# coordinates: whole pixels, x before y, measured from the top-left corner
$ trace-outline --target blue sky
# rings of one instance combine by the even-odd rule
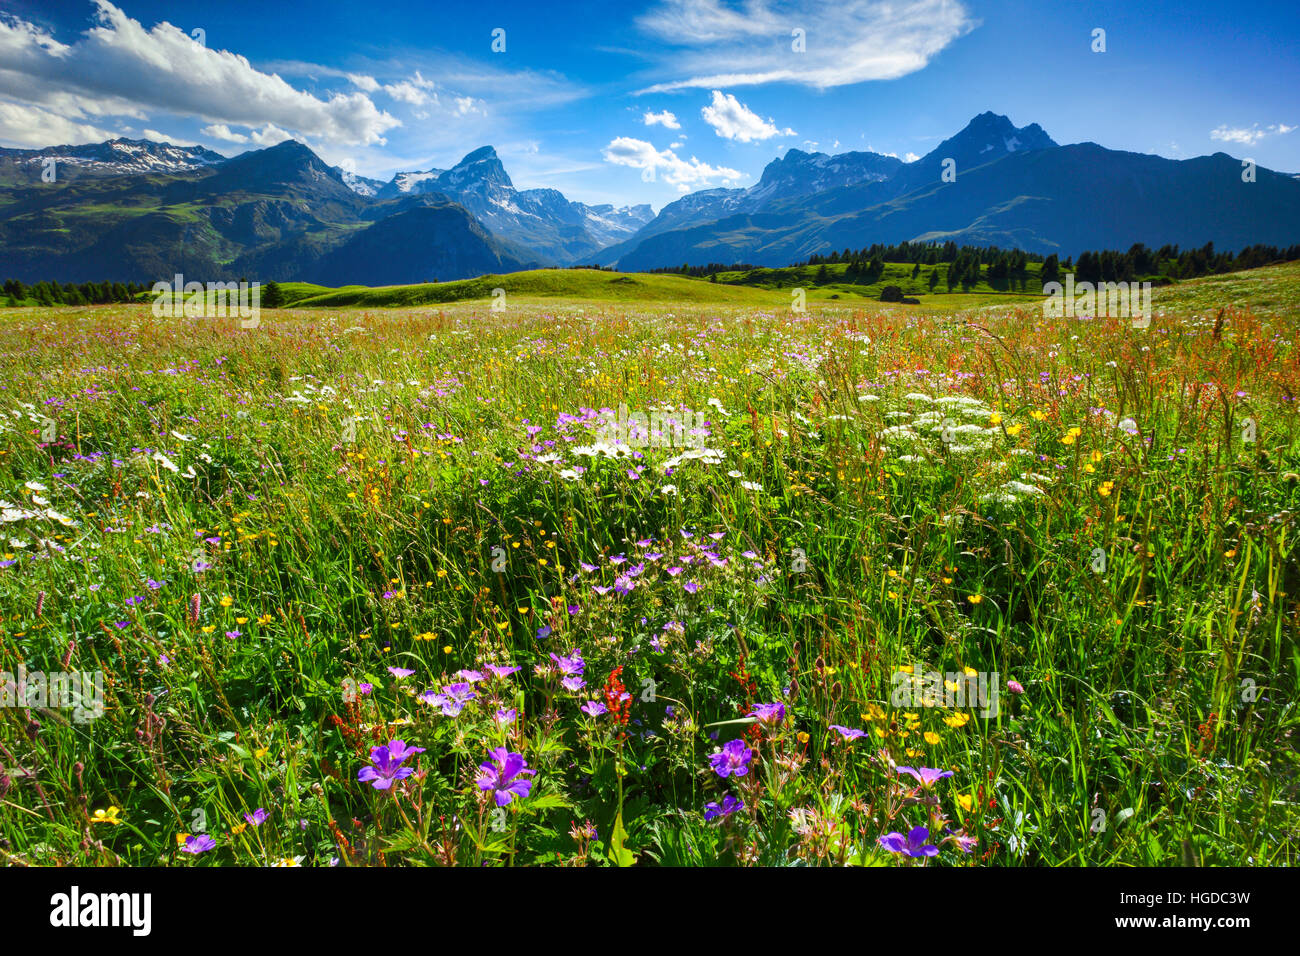
[[[925,154],[985,109],[1008,115],[1017,126],[1037,122],[1060,143],[1083,142],[1181,159],[1221,151],[1287,172],[1300,171],[1300,6],[1293,1],[1233,5],[1205,0],[1100,3],[1014,0],[655,0],[651,2],[448,2],[294,3],[190,0],[184,3],[89,0],[0,0],[0,144],[17,147],[92,142],[115,136],[198,143],[228,155],[295,137],[331,162],[386,181],[397,171],[447,167],[478,146],[494,145],[518,188],[549,186],[585,202],[666,204],[691,189],[754,184],[766,163],[791,147],[832,152],[871,149],[908,158]],[[1092,52],[1094,29],[1105,30],[1105,52]],[[504,30],[504,52],[492,51],[494,30]],[[796,52],[793,30],[802,30],[804,51]]]

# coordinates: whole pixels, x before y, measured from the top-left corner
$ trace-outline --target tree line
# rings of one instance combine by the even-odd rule
[[[56,281],[40,281],[30,286],[17,279],[7,279],[0,288],[6,306],[18,306],[31,299],[41,306],[107,304],[136,302],[143,294],[152,292],[153,284],[112,282],[60,283]],[[284,304],[285,296],[279,284],[272,280],[260,288],[260,306],[267,308],[277,308]]]
[[[153,286],[132,282],[127,283],[107,281],[102,282],[64,283],[43,280],[29,286],[17,279],[8,279],[0,286],[6,299],[6,304],[11,306],[18,305],[30,299],[43,306],[105,304],[135,301],[140,294],[149,290]]]
[[[818,266],[817,279],[829,279],[828,265],[847,264],[842,280],[870,284],[880,277],[885,263],[913,263],[913,279],[918,277],[922,266],[932,267],[928,284],[932,290],[940,282],[938,267],[946,264],[943,279],[950,290],[958,285],[968,287],[984,279],[992,284],[1029,278],[1028,263],[1040,263],[1039,276],[1042,282],[1058,281],[1067,273],[1073,273],[1077,281],[1177,280],[1254,268],[1277,262],[1300,260],[1300,245],[1280,247],[1255,244],[1236,252],[1215,250],[1212,242],[1196,249],[1182,249],[1177,245],[1166,245],[1154,250],[1138,242],[1125,251],[1113,250],[1086,251],[1062,261],[1058,254],[1045,255],[1018,249],[1005,250],[995,246],[961,246],[951,240],[944,243],[873,244],[856,250],[849,248],[813,255],[786,268]],[[652,272],[711,278],[722,272],[751,272],[763,268],[749,263],[711,264],[655,268]]]
[[[1075,259],[991,246],[959,246],[952,241],[943,243],[874,244],[855,250],[848,248],[813,255],[786,268],[818,267],[815,282],[843,281],[869,285],[880,280],[886,263],[912,263],[912,279],[918,279],[923,265],[931,268],[925,283],[932,292],[942,281],[950,291],[985,281],[996,288],[1007,288],[1012,282],[1024,286],[1031,276],[1028,263],[1039,263],[1038,280],[1042,283],[1061,281],[1068,272],[1079,282],[1152,281],[1158,283],[1249,269],[1274,263],[1300,260],[1300,244],[1283,247],[1255,244],[1238,251],[1216,251],[1212,242],[1191,250],[1168,244],[1154,250],[1139,242],[1124,252],[1116,250],[1084,251]],[[31,299],[41,306],[105,304],[137,301],[153,285],[133,282],[72,282],[41,281],[29,286],[16,279],[7,279],[1,288],[7,305],[16,306]],[[677,274],[714,280],[720,272],[754,272],[763,267],[747,263],[713,263],[652,268],[651,274]],[[282,306],[284,298],[278,283],[269,282],[262,287],[261,306],[271,308]],[[848,264],[842,276],[832,276],[827,265]],[[603,269],[599,265],[569,267]]]

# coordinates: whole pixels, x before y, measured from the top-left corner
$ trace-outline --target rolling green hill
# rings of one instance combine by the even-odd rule
[[[751,287],[744,287],[673,275],[625,274],[589,269],[540,269],[441,283],[377,287],[352,286],[316,292],[321,287],[300,283],[282,283],[289,304],[294,307],[387,307],[445,303],[474,299],[491,299],[495,288],[504,289],[506,296],[584,300],[710,302],[760,306],[778,306],[789,302],[789,294]]]
[[[923,305],[960,308],[975,303],[1019,302],[1041,298],[1036,264],[1031,264],[1028,278],[991,285],[986,279],[973,286],[948,293],[944,278],[946,266],[924,266],[916,279],[912,279],[912,264],[888,263],[880,276],[865,284],[849,279],[846,264],[757,269],[717,274],[717,281],[673,274],[620,273],[590,269],[541,269],[441,283],[371,287],[353,285],[332,289],[308,283],[280,283],[288,307],[396,307],[491,298],[493,289],[503,288],[508,296],[606,301],[675,301],[697,303],[726,303],[767,307],[788,307],[794,288],[803,288],[809,302],[840,301],[856,304],[877,301],[884,285],[899,285],[908,296],[918,298]],[[929,270],[938,269],[940,280],[933,294],[928,289]]]
[[[1042,299],[1037,263],[1028,264],[1029,278],[991,285],[986,279],[964,291],[960,286],[949,294],[942,282],[933,294],[927,291],[928,265],[913,280],[911,264],[887,263],[882,277],[867,286],[844,281],[847,264],[826,264],[824,276],[818,277],[821,265],[718,273],[718,281],[668,274],[629,274],[589,269],[541,269],[441,283],[376,287],[355,285],[333,288],[302,282],[279,283],[288,308],[385,308],[491,299],[493,289],[502,288],[508,297],[586,301],[625,301],[733,304],[758,308],[787,308],[795,287],[805,288],[808,303],[919,309],[964,309],[988,305],[1036,303]],[[1223,304],[1225,292],[1238,307],[1273,312],[1290,307],[1300,290],[1300,263],[1288,263],[1223,275],[1184,280],[1165,287],[1156,286],[1154,294],[1161,307]],[[898,284],[906,294],[921,300],[919,305],[880,304],[878,297],[881,286]]]

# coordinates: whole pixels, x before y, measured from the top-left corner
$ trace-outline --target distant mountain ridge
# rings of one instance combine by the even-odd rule
[[[151,173],[173,173],[195,170],[225,162],[225,156],[200,146],[187,147],[145,140],[132,140],[119,138],[96,144],[54,146],[37,149],[0,148],[0,186],[41,183],[48,160],[53,160],[54,180],[73,181],[80,179]]]
[[[399,173],[376,194],[380,199],[405,194],[440,193],[467,207],[493,234],[526,245],[561,265],[587,260],[612,244],[633,235],[654,217],[650,205],[615,207],[611,204],[592,206],[569,200],[554,188],[517,191],[493,147],[485,146],[471,152],[450,169]]]
[[[901,165],[887,177],[842,184],[800,195],[771,195],[755,208],[741,208],[716,189],[682,198],[690,213],[674,217],[672,203],[644,230],[602,254],[602,263],[634,272],[671,265],[744,262],[780,267],[818,253],[879,243],[955,241],[962,244],[1015,247],[1034,252],[1073,255],[1087,249],[1126,249],[1136,242],[1199,247],[1209,241],[1223,249],[1259,243],[1287,246],[1300,241],[1300,181],[1259,167],[1252,182],[1243,180],[1241,162],[1222,153],[1184,160],[1110,150],[1092,143],[1060,146],[1036,123],[1016,128],[1007,117],[985,112],[919,160]]]
[[[0,273],[26,281],[142,280],[183,272],[208,278],[304,279],[328,285],[445,280],[543,266],[599,263],[630,271],[715,262],[781,266],[836,249],[882,243],[944,241],[1074,255],[1086,249],[1124,249],[1135,243],[1241,248],[1258,243],[1287,247],[1300,241],[1300,178],[1260,168],[1244,177],[1241,161],[1223,153],[1183,160],[1111,150],[1092,143],[1059,146],[1037,123],[1017,128],[1007,117],[986,111],[913,163],[870,151],[829,154],[793,149],[768,163],[756,185],[689,192],[655,214],[648,205],[584,205],[551,188],[516,189],[493,146],[478,147],[449,169],[398,172],[387,183],[327,164],[308,147],[293,140],[228,159],[204,148],[122,139],[82,146],[0,150]],[[52,161],[54,182],[41,178]]]
[[[771,202],[807,196],[841,186],[885,181],[903,167],[903,162],[896,157],[870,152],[850,152],[832,156],[824,153],[810,153],[793,149],[767,164],[756,186],[745,188],[716,188],[693,192],[664,207],[656,217],[633,235],[618,245],[605,249],[601,256],[601,263],[612,263],[646,239],[663,232],[690,227],[736,214],[758,212]]]
[[[533,267],[542,264],[537,254],[491,235],[465,208],[441,196],[406,197],[387,201],[371,201],[348,186],[339,170],[327,165],[306,146],[291,140],[198,168],[151,175],[123,174],[0,189],[0,243],[7,275],[27,282],[49,277],[61,281],[152,279],[180,271],[203,281],[248,277],[262,281],[296,279],[331,284],[368,281],[425,282]]]

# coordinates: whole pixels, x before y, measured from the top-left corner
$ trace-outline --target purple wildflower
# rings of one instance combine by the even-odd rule
[[[528,769],[526,762],[521,754],[511,753],[504,747],[499,747],[489,751],[489,760],[480,765],[480,772],[476,781],[480,790],[490,792],[494,795],[497,806],[504,807],[516,799],[526,798],[529,794],[533,780],[523,779],[524,775],[534,775],[535,771]]]
[[[424,748],[408,747],[403,739],[393,739],[386,746],[382,745],[371,748],[370,756],[373,766],[364,767],[358,773],[358,781],[371,782],[375,790],[388,790],[395,781],[403,779],[414,773],[414,768],[401,766],[407,759],[416,754],[425,752]]]
[[[858,729],[849,728],[841,725],[830,725],[829,729],[834,730],[840,733],[846,741],[853,741],[866,735],[865,731]]]
[[[585,663],[581,656],[581,652],[577,649],[573,649],[568,656],[558,656],[553,652],[548,655],[554,661],[561,674],[568,676],[577,676],[582,674],[585,668]]]
[[[754,704],[750,716],[756,717],[764,724],[779,724],[784,721],[786,714],[784,706],[781,702]]]
[[[737,739],[729,742],[716,754],[710,758],[712,769],[721,777],[725,778],[732,775],[737,776],[745,776],[749,770],[748,764],[754,754],[745,744],[743,740]]]
[[[929,857],[938,855],[938,847],[925,842],[929,836],[929,829],[923,826],[917,826],[910,831],[906,837],[897,832],[892,832],[878,838],[878,843],[885,849],[893,853],[901,853],[909,857]]]
[[[441,693],[435,693],[431,690],[419,696],[426,702],[440,708],[444,716],[454,717],[460,714],[467,702],[477,697],[469,683],[461,682],[443,686]]]
[[[196,855],[215,848],[216,844],[215,840],[208,834],[198,834],[196,835],[190,835],[186,837],[184,846],[180,847],[180,852]]]
[[[898,766],[895,771],[900,774],[910,774],[924,787],[928,788],[940,779],[953,776],[953,771],[941,771],[937,769],[923,767],[918,769],[904,766]]]
[[[727,815],[744,808],[743,802],[732,795],[727,793],[720,803],[714,802],[706,804],[704,814],[706,822]]]

